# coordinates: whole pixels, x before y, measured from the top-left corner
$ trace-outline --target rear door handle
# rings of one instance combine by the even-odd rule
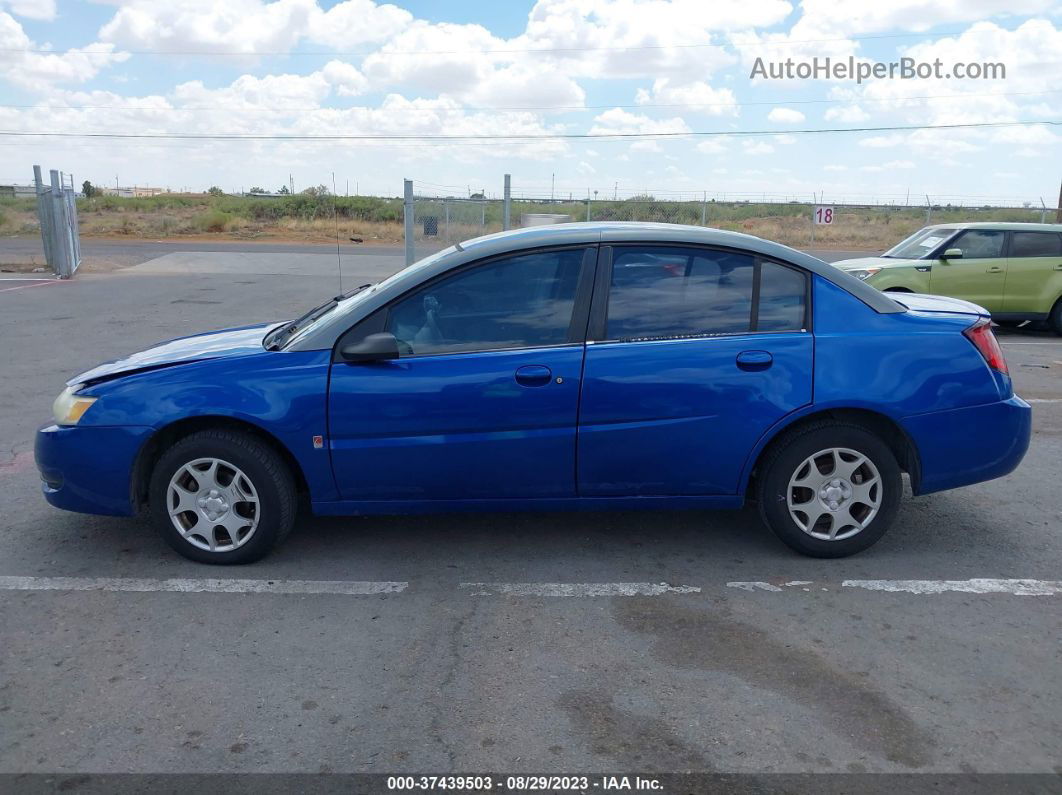
[[[750,350],[739,353],[736,358],[737,365],[740,369],[748,371],[755,371],[764,370],[770,367],[773,362],[773,357],[769,352],[760,350]]]
[[[1054,267],[1054,270],[1062,270],[1062,263],[1058,264]]]
[[[547,385],[551,381],[552,373],[548,367],[540,365],[527,365],[516,369],[515,378],[520,385],[531,387]]]
[[[987,273],[999,273],[1003,271],[1003,268],[996,266],[992,266],[987,269]]]

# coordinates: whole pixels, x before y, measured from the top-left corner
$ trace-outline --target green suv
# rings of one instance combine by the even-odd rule
[[[1056,332],[1062,335],[1062,225],[1052,224],[978,222],[936,225],[925,227],[880,256],[839,261],[834,265],[885,292],[911,292],[944,295],[968,300],[990,311],[994,321],[1003,326],[1015,326],[1025,321],[1045,322]]]

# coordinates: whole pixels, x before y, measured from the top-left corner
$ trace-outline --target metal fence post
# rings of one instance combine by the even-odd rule
[[[926,194],[926,219],[925,224],[928,225],[930,224],[930,221],[932,209],[929,197]]]
[[[445,239],[448,243],[451,237],[450,232],[450,209],[448,200],[444,199],[443,202],[445,221]]]
[[[46,262],[55,274],[59,275],[53,248],[53,238],[52,229],[54,225],[52,221],[52,205],[47,189],[43,186],[41,167],[35,164],[33,168],[42,243]]]
[[[586,221],[589,222],[591,221],[591,205],[590,192],[588,188],[588,192],[586,202]]]
[[[511,227],[511,174],[504,174],[504,191],[503,220],[503,230],[509,230]]]
[[[51,192],[49,198],[52,208],[52,215],[53,251],[55,255],[55,269],[58,276],[63,279],[70,278],[73,273],[71,250],[68,238],[71,233],[67,222],[62,188],[58,171],[53,169],[50,173]]]
[[[707,205],[706,190],[703,196],[702,206],[702,210],[701,225],[706,227],[707,223]]]
[[[415,252],[414,241],[414,213],[413,182],[409,179],[404,179],[404,232],[405,254],[405,265],[411,265],[414,261]]]

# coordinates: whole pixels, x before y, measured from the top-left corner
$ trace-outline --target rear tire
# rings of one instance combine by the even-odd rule
[[[881,538],[895,519],[902,493],[902,476],[894,455],[880,438],[861,426],[826,421],[806,426],[786,435],[771,446],[760,465],[758,502],[762,520],[790,548],[805,555],[822,558],[845,557],[869,548]]]
[[[223,430],[208,430],[192,434],[178,442],[163,454],[154,467],[149,488],[150,511],[154,525],[164,540],[181,555],[201,563],[229,565],[253,562],[268,554],[290,532],[296,514],[296,490],[291,472],[281,457],[272,447],[250,434]]]

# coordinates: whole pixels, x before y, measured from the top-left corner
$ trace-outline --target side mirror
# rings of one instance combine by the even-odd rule
[[[963,253],[962,249],[958,248],[950,248],[945,250],[941,256],[942,259],[957,259],[963,257]]]
[[[388,332],[369,334],[361,341],[345,345],[340,351],[342,358],[351,363],[381,361],[398,359],[400,355],[397,338],[392,334]]]

